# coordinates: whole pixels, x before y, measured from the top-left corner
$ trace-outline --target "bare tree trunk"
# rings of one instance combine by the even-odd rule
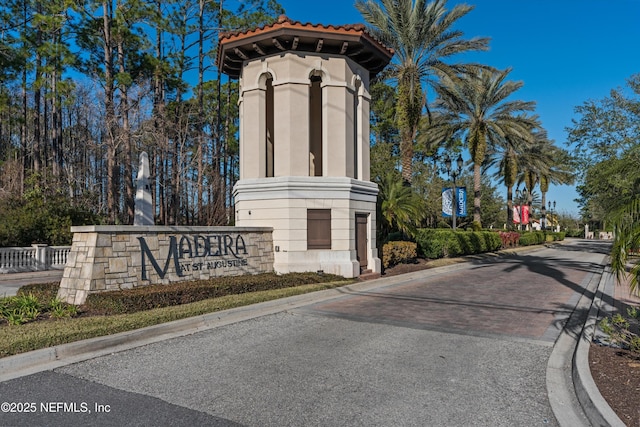
[[[52,172],[56,182],[60,182],[61,173],[63,165],[62,146],[62,116],[59,109],[60,103],[60,97],[58,93],[58,79],[57,64],[53,70],[51,78],[52,96],[52,126],[51,135],[53,158]]]
[[[129,118],[129,109],[128,88],[125,82],[120,85],[121,98],[120,103],[120,116],[122,120],[122,126],[121,135],[123,144],[124,160],[123,158],[125,195],[126,221],[129,224],[133,224],[134,214],[134,198],[132,176],[132,153],[131,132]],[[123,76],[126,72],[123,40],[119,38],[117,47],[119,70]]]
[[[109,0],[103,0],[103,28],[105,83],[104,91],[105,93],[105,110],[107,154],[107,209],[109,222],[113,224],[117,222],[119,211],[119,191],[118,184],[119,168],[117,162],[117,131],[114,100],[114,86],[112,42],[111,23],[113,12],[113,7]]]
[[[38,50],[36,48],[35,55],[35,82],[33,86],[34,107],[33,112],[33,132],[34,136],[33,145],[33,169],[35,173],[39,173],[42,165],[41,154],[42,147],[41,138],[41,125],[40,121],[41,115],[41,107],[42,91],[41,87],[42,83],[42,59]],[[42,32],[38,29],[36,29],[36,38],[35,42],[37,47],[42,46]],[[42,8],[41,3],[37,3],[38,13],[42,12]]]
[[[204,35],[205,31],[204,22],[205,0],[199,0],[199,13],[198,17],[199,21],[198,30],[199,34],[198,49],[198,81],[197,104],[197,111],[196,116],[197,118],[196,129],[198,141],[197,158],[198,165],[197,188],[197,203],[198,221],[201,225],[204,221],[203,208],[203,192],[204,162],[206,147],[205,147],[204,124],[204,96],[203,92],[204,72]]]

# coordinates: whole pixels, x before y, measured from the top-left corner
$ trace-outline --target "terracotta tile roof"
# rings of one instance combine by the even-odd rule
[[[236,65],[239,61],[267,55],[271,53],[292,50],[309,51],[313,48],[316,52],[344,54],[369,69],[372,74],[379,72],[391,59],[394,53],[393,49],[387,47],[371,34],[363,24],[333,25],[314,24],[295,21],[282,14],[274,23],[248,30],[224,32],[219,34],[219,48],[216,62],[221,69],[232,77],[237,77],[239,70]]]

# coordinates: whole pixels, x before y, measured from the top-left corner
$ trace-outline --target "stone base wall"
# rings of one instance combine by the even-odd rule
[[[206,279],[213,277],[263,273],[273,271],[274,258],[272,228],[266,227],[174,227],[152,226],[84,226],[72,227],[73,241],[58,294],[63,301],[74,304],[83,304],[89,293],[132,288],[152,284],[166,284],[183,281]]]

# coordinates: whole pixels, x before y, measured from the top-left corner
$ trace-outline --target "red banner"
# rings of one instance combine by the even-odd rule
[[[529,222],[529,207],[528,205],[525,205],[521,206],[513,206],[513,222],[516,224],[528,224]]]
[[[529,222],[529,207],[528,205],[524,205],[523,207],[522,205],[522,215],[521,213],[522,224],[528,224]]]

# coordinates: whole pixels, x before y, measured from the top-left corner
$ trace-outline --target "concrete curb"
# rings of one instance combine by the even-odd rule
[[[555,343],[547,364],[546,380],[548,399],[554,415],[560,426],[571,427],[590,424],[588,415],[584,412],[577,395],[572,375],[574,359],[579,337],[583,328],[587,311],[591,303],[588,292],[595,293],[602,274],[598,272],[591,275],[583,293]]]
[[[593,425],[603,426],[624,427],[625,425],[602,396],[592,377],[588,358],[590,346],[596,331],[599,314],[610,315],[611,309],[606,307],[602,297],[606,295],[614,296],[610,285],[613,283],[613,277],[608,266],[601,276],[595,296],[588,313],[588,317],[577,345],[573,360],[572,375],[578,399],[585,413]]]

